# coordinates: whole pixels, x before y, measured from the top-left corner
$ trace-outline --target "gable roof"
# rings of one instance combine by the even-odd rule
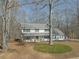
[[[26,29],[48,29],[48,28],[47,24],[43,24],[33,23],[21,23],[21,28]]]
[[[52,33],[55,35],[65,35],[61,30],[57,28],[53,28]]]

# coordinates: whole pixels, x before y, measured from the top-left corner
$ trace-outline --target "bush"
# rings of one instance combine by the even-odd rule
[[[16,39],[13,41],[20,42],[21,42],[21,39]]]

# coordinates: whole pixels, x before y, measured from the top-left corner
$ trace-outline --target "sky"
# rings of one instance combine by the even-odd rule
[[[27,16],[22,19],[26,18],[24,19],[30,19],[32,15],[32,10],[30,6],[29,5],[25,5],[20,7],[19,7],[17,11],[17,14],[15,14],[19,16],[16,18],[20,20],[22,16],[23,15]],[[20,4],[30,3],[30,0],[24,0],[26,1],[22,0],[17,0],[19,1],[19,5]]]
[[[36,18],[41,17],[39,18],[43,18],[42,14],[43,16],[44,14],[45,18],[48,16],[48,9],[49,11],[48,6],[40,10],[38,8],[37,12],[36,10],[33,10],[33,7],[34,6],[34,9],[36,7],[38,7],[42,4],[36,5],[38,6],[31,5],[26,4],[28,5],[23,6],[18,9],[17,15],[19,15],[19,17],[17,17],[17,19],[21,19],[21,16],[25,14],[27,16],[23,17],[26,19],[26,23],[28,20],[28,22],[32,20],[34,16],[35,17],[36,16]],[[76,9],[76,4],[77,0],[58,0],[60,1],[57,3],[58,5],[52,9],[52,13],[54,16],[57,12],[58,15],[57,16],[63,15],[63,17],[62,19],[64,19],[65,14],[64,16],[63,14],[65,9],[70,9],[69,14],[72,16],[77,14]],[[31,1],[33,0],[18,0],[20,4],[29,3],[33,2]],[[36,11],[36,15],[33,14],[35,14],[35,13]],[[65,1],[65,3],[63,2]],[[42,1],[42,3],[43,3],[43,2]]]

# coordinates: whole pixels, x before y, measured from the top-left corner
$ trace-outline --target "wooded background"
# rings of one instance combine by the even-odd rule
[[[19,39],[21,34],[20,29],[20,23],[29,23],[27,22],[36,23],[45,23],[49,24],[48,23],[49,9],[48,0],[30,0],[32,1],[26,0],[7,0],[10,2],[7,2],[7,6],[5,4],[5,0],[0,0],[0,37],[1,35],[0,40],[2,36],[2,34],[1,36],[3,30],[2,29],[3,25],[2,27],[3,21],[3,15],[5,14],[3,10],[6,9],[3,7],[5,6],[7,7],[6,10],[7,10],[6,13],[6,17],[5,15],[6,21],[7,24],[6,25],[7,29],[8,27],[8,22],[9,24],[9,32],[10,38],[17,38]],[[52,13],[51,11],[52,15],[52,25],[53,27],[61,29],[65,34],[67,36],[72,39],[79,39],[79,0],[52,0],[52,9],[51,7]],[[21,13],[19,12],[19,8],[23,7],[24,5],[24,8],[28,9],[26,6],[30,7],[32,10],[31,16],[28,18],[29,15],[24,11]],[[9,23],[7,20],[10,20]]]

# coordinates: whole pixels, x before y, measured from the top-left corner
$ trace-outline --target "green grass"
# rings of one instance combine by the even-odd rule
[[[34,50],[47,53],[64,53],[69,52],[73,49],[69,46],[64,44],[55,44],[51,45],[43,44],[35,44],[34,46]]]

